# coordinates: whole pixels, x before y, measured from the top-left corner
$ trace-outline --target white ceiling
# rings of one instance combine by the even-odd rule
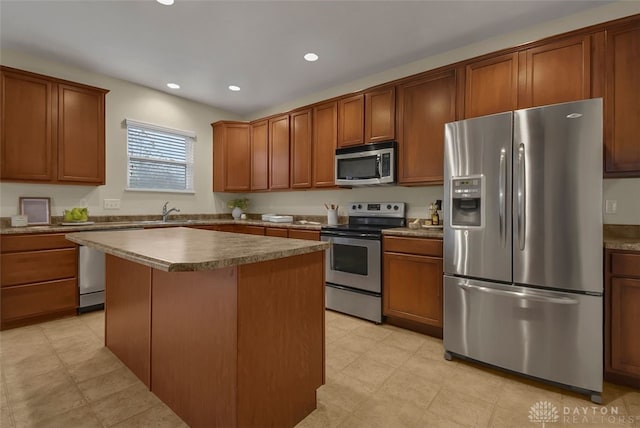
[[[300,1],[195,1],[177,0],[173,6],[163,6],[152,0],[123,1],[113,0],[57,1],[26,1],[0,0],[0,47],[20,51],[168,92],[242,115],[246,115],[403,64],[494,36],[605,4],[609,1]],[[301,58],[307,52],[316,52],[320,57],[319,61],[310,64]],[[177,92],[166,88],[167,82],[175,82],[183,86]],[[241,86],[241,92],[231,92],[226,88],[231,84]]]

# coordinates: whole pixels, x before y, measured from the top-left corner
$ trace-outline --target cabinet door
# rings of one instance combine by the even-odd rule
[[[104,184],[105,180],[105,92],[66,84],[58,84],[58,124],[57,128],[58,162],[57,181],[96,184]]]
[[[364,98],[363,94],[360,94],[338,100],[338,147],[343,147],[362,144],[364,143]]]
[[[393,140],[395,139],[395,87],[391,87],[365,93],[365,142],[369,143]]]
[[[0,175],[2,179],[50,181],[54,179],[54,160],[55,146],[52,116],[53,99],[56,95],[53,91],[53,84],[48,80],[31,75],[2,70],[1,78],[0,97],[2,103],[0,123],[1,167]]]
[[[398,85],[397,94],[398,122],[398,180],[399,184],[413,185],[443,183],[444,130],[444,125],[448,122],[454,121],[456,116],[456,79],[455,70],[449,70]]]
[[[518,53],[501,55],[466,65],[465,74],[465,118],[475,117],[513,110],[517,108],[518,86]]]
[[[605,174],[613,176],[631,176],[640,177],[640,144],[638,138],[640,128],[638,122],[640,115],[640,19],[633,23],[607,30],[606,55],[606,90],[604,100],[605,120]]]
[[[591,48],[591,35],[581,35],[531,48],[520,53],[519,62],[521,83],[519,90],[519,108],[525,108],[586,99],[591,97]]]
[[[289,188],[289,178],[290,173],[289,164],[290,160],[289,143],[289,116],[285,115],[273,119],[269,119],[269,151],[270,163],[269,174],[270,178],[269,189],[285,189]]]
[[[238,124],[225,124],[225,135],[223,139],[225,161],[224,163],[225,179],[224,191],[246,191],[250,190],[251,174],[251,150],[249,124],[236,123]]]
[[[437,327],[442,327],[442,259],[431,257],[384,252],[384,290],[383,295],[385,315],[402,318]]]
[[[611,283],[611,365],[614,370],[636,377],[640,377],[640,340],[638,340],[638,328],[640,324],[640,279],[612,278]]]
[[[312,181],[312,112],[310,108],[302,111],[291,112],[291,188],[310,188]]]
[[[263,120],[251,124],[251,190],[268,190],[268,120]]]
[[[313,107],[313,187],[331,187],[335,186],[335,151],[337,144],[337,102],[330,102]]]

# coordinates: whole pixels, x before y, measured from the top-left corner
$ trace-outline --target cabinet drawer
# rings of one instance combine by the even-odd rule
[[[77,248],[69,248],[71,249],[50,250],[16,253],[6,253],[1,256],[1,271],[0,275],[2,287],[67,278],[75,278],[77,274]]]
[[[288,237],[294,239],[299,239],[319,241],[320,239],[320,231],[309,230],[289,229],[288,233]]]
[[[76,244],[65,239],[65,233],[61,233],[59,234],[45,234],[23,235],[4,235],[0,237],[0,246],[2,253],[11,252],[40,250],[70,248],[75,248]]]
[[[619,275],[640,277],[640,253],[635,254],[631,253],[614,253],[611,254],[611,273],[614,275]]]
[[[2,288],[1,293],[1,299],[2,321],[9,321],[17,319],[30,317],[58,311],[75,309],[77,305],[78,294],[77,283],[75,279],[59,280],[19,286]]]
[[[288,237],[288,233],[287,229],[281,228],[276,228],[266,227],[265,230],[265,235],[268,236],[281,237],[286,238]]]
[[[423,255],[435,257],[442,257],[443,251],[442,244],[442,240],[433,239],[402,237],[397,237],[385,236],[384,238],[383,247],[384,251],[413,254]]]
[[[265,234],[265,228],[261,226],[241,225],[235,225],[234,232],[237,233],[249,234],[256,235],[260,235],[264,236]]]

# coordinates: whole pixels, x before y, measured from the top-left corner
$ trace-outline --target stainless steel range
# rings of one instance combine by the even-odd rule
[[[405,202],[351,202],[348,209],[349,219],[348,224],[322,227],[321,239],[332,244],[326,258],[326,308],[349,314],[378,323],[382,323],[382,279],[381,268],[382,262],[381,243],[382,229],[405,226]]]

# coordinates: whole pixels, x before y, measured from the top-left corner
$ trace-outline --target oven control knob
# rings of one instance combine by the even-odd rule
[[[394,205],[393,209],[397,211],[398,209],[399,211],[399,206],[398,205]]]
[[[357,208],[360,209],[362,209],[362,205],[360,204],[358,204]]]
[[[388,209],[386,210],[391,210],[392,207],[389,203],[386,208]]]
[[[358,207],[355,205],[353,205],[352,208],[354,210]]]

